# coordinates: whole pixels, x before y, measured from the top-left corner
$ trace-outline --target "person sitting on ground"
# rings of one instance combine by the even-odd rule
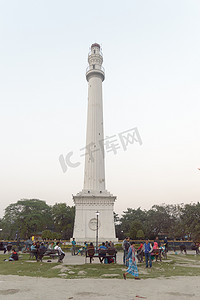
[[[18,254],[13,247],[12,252],[12,253],[10,257],[9,256],[9,261],[17,261],[19,259]]]
[[[104,241],[101,246],[99,248],[99,259],[101,263],[102,263],[105,257],[106,257],[106,253],[107,247],[106,248]]]
[[[62,250],[60,246],[59,247],[60,242],[56,242],[56,246],[55,246],[54,250],[57,250],[58,251],[58,255],[59,257],[58,262],[61,263],[63,262],[63,259],[65,255],[64,251]]]

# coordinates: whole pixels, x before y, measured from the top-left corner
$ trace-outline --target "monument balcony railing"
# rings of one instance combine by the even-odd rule
[[[86,73],[93,70],[94,72],[94,70],[101,71],[104,73],[105,73],[105,71],[104,67],[97,65],[96,64],[94,68],[92,64],[90,67],[89,65],[86,69]]]
[[[94,52],[90,50],[88,54],[88,56],[93,55],[99,54],[100,55],[103,57],[103,53],[99,50],[99,51],[94,53]]]

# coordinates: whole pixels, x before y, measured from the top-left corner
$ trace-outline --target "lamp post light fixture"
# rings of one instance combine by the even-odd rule
[[[99,215],[100,214],[97,210],[96,213],[96,218],[97,216],[96,226],[96,252],[98,249],[98,233],[99,223],[99,219],[98,221]]]

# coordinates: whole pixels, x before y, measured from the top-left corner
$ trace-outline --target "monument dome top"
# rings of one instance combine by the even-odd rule
[[[100,45],[97,43],[95,43],[90,46],[92,47],[90,48],[97,47],[100,49]]]

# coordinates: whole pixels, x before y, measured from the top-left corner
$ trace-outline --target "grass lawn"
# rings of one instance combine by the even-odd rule
[[[4,259],[8,259],[10,255],[1,255],[0,258],[0,274],[3,275],[16,275],[25,276],[42,277],[46,277],[50,278],[54,277],[58,277],[59,271],[61,270],[56,269],[52,269],[53,267],[57,265],[57,263],[52,264],[36,262],[32,260],[34,262],[25,262],[30,259],[29,258],[29,254],[20,254],[20,260],[18,261],[4,261]]]
[[[71,279],[76,278],[117,278],[122,279],[122,274],[126,269],[123,265],[117,264],[94,264],[72,265],[58,264],[57,262],[53,263],[41,262],[26,262],[30,259],[28,254],[20,254],[20,260],[14,262],[4,261],[4,259],[8,259],[8,255],[0,255],[0,275],[11,275],[28,276],[39,277],[54,278],[54,277]],[[139,274],[142,279],[163,277],[180,276],[198,276],[200,273],[200,256],[188,255],[176,255],[172,254],[168,255],[168,259],[161,262],[153,262],[153,267],[150,269],[146,269],[144,263],[138,264]],[[128,275],[128,278],[133,278],[132,276]]]

